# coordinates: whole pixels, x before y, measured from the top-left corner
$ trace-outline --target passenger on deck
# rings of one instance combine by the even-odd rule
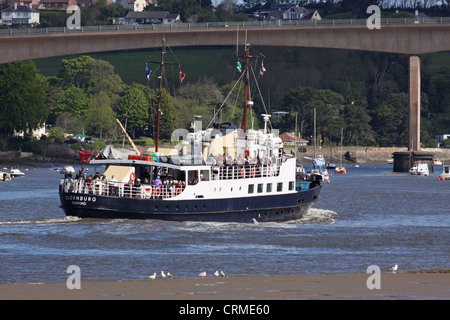
[[[160,180],[160,176],[157,176],[157,179],[154,180],[153,184],[155,188],[160,186],[162,185],[162,181]]]

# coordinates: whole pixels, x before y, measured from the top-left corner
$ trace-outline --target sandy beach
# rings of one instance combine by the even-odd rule
[[[131,300],[252,300],[280,300],[303,299],[331,300],[335,299],[400,300],[429,299],[450,299],[450,273],[380,273],[380,289],[368,289],[366,282],[372,274],[338,274],[316,275],[270,276],[234,276],[222,278],[204,278],[126,281],[110,282],[81,281],[81,288],[69,290],[65,282],[49,284],[8,284],[0,285],[0,299],[5,300]]]

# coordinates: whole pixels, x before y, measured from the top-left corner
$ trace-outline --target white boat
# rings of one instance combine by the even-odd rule
[[[433,159],[433,164],[436,165],[442,165],[443,164],[441,160],[439,159]]]
[[[10,172],[11,177],[22,177],[26,175],[18,169],[11,169]]]
[[[342,150],[343,138],[343,128],[341,128],[341,160],[341,164],[335,168],[335,173],[342,174],[346,174],[346,170],[344,166],[343,165],[343,154]]]
[[[7,181],[11,181],[11,175],[9,173],[5,172],[0,172],[0,182]]]
[[[335,168],[335,173],[341,174],[345,174],[346,172],[346,171],[345,167],[341,166],[339,166]]]
[[[450,165],[443,165],[443,171],[438,177],[439,180],[450,180]]]
[[[63,170],[60,171],[60,174],[75,174],[75,168],[74,170],[73,166],[65,166]]]
[[[413,175],[420,175],[427,176],[429,175],[429,171],[428,164],[424,163],[417,163],[419,164],[415,164],[409,171],[410,174]]]

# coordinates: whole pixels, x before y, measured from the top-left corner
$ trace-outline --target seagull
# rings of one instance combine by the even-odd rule
[[[225,273],[222,271],[220,271],[220,275],[223,277],[225,277]]]
[[[214,276],[217,277],[219,276],[219,272],[217,269],[214,273]]]
[[[202,278],[206,276],[206,271],[204,271],[200,273],[197,275]]]
[[[161,271],[161,275],[164,280],[166,278],[166,274],[164,274],[164,271]]]
[[[173,277],[173,275],[169,272],[168,271],[166,275],[170,278],[172,279]]]
[[[156,271],[154,274],[149,276],[149,277],[151,280],[155,280],[156,278]]]
[[[398,266],[396,263],[393,267],[389,268],[389,272],[390,271],[394,272],[398,270]]]

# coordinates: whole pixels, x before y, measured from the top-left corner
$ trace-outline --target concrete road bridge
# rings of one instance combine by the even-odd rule
[[[278,22],[182,23],[163,25],[128,25],[86,26],[76,30],[59,28],[0,29],[0,63],[86,53],[151,48],[160,47],[163,34],[172,47],[193,46],[224,46],[243,45],[246,40],[251,44],[257,46],[288,46],[345,49],[385,52],[410,55],[409,92],[410,123],[409,130],[409,150],[420,150],[420,60],[418,55],[428,53],[450,51],[450,18],[419,19],[415,18],[381,19],[380,29],[368,29],[366,19],[326,20],[316,21]]]

